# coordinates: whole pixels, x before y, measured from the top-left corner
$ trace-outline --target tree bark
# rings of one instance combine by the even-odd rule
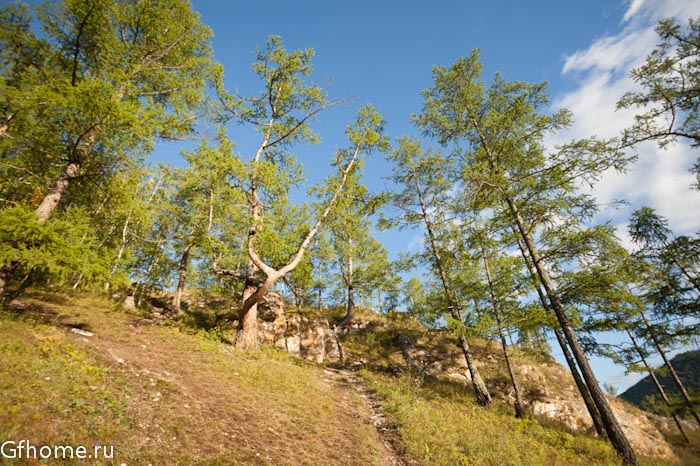
[[[77,162],[69,162],[66,166],[56,182],[49,192],[44,197],[35,212],[37,221],[42,222],[46,221],[57,206],[70,183],[70,181],[78,176],[81,164]]]
[[[172,313],[177,316],[181,310],[181,301],[184,290],[188,268],[189,257],[190,253],[194,246],[194,244],[190,243],[185,248],[181,257],[178,270],[178,284],[173,297],[172,306]]]
[[[527,230],[525,224],[513,199],[506,195],[504,197],[508,205],[519,232],[528,250],[550,303],[578,365],[595,404],[602,418],[609,440],[627,465],[639,466],[635,453],[624,432],[620,426],[593,372],[580,344],[547,271],[539,256],[538,251],[530,234]]]
[[[257,323],[257,300],[246,311],[241,313],[238,324],[238,329],[235,341],[235,346],[243,350],[253,349],[258,347]],[[255,276],[260,271],[252,260],[249,260],[246,275],[242,300],[244,304],[252,297],[259,288],[259,282]]]
[[[349,247],[349,253],[346,272],[344,277],[347,288],[347,300],[346,313],[340,325],[342,327],[348,327],[354,318],[355,299],[354,288],[354,272],[353,261],[352,240],[348,239]]]
[[[648,363],[641,348],[640,348],[631,332],[627,329],[626,331],[647,372],[649,374],[664,402],[668,407],[672,409],[671,403],[665,391],[659,381],[652,367]],[[678,417],[674,411],[671,414],[678,429],[685,441],[689,444],[690,441]]]
[[[524,418],[526,413],[519,386],[512,365],[508,352],[506,339],[503,329],[499,302],[495,293],[493,282],[493,278],[491,274],[488,260],[486,256],[485,250],[482,246],[482,255],[486,274],[489,287],[489,291],[496,320],[502,348],[505,360],[515,395],[515,400],[514,409],[515,407],[516,418]]]
[[[479,405],[485,408],[490,409],[492,405],[492,399],[488,390],[476,366],[469,346],[466,337],[460,334],[459,339],[459,343],[466,361],[467,367],[470,374],[477,401]]]
[[[602,438],[606,438],[607,436],[603,421],[588,388],[582,379],[575,361],[560,330],[554,327],[553,331],[564,355],[566,361],[576,385],[582,397],[591,418],[597,434]],[[552,311],[540,286],[534,267],[523,244],[522,239],[518,236],[516,231],[514,231],[521,254],[528,270],[541,303],[544,309]]]

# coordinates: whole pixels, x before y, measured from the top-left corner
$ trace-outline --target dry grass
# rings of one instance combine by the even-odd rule
[[[381,444],[366,405],[348,385],[324,376],[323,368],[271,349],[242,354],[223,342],[218,325],[206,331],[175,324],[157,325],[138,312],[126,313],[115,302],[84,294],[56,294],[35,292],[13,308],[0,314],[0,441],[26,439],[35,445],[113,445],[117,464],[363,465],[386,464],[386,447]],[[369,322],[368,329],[351,334],[343,341],[347,355],[369,361],[360,375],[377,395],[400,436],[399,452],[413,464],[436,465],[539,465],[544,464],[597,465],[620,464],[608,443],[586,436],[571,433],[555,425],[513,418],[511,407],[498,402],[490,412],[476,407],[473,393],[465,384],[402,374],[403,361],[396,339],[397,332],[408,334],[419,347],[431,347],[443,356],[455,351],[454,343],[447,335],[428,332],[406,316],[382,316],[359,309],[359,318]],[[497,353],[485,341],[475,340],[471,344],[478,358]],[[483,368],[489,381],[504,376],[496,363]],[[697,450],[676,450],[691,465]],[[541,362],[531,355],[515,354],[516,359],[530,363]],[[74,327],[95,333],[91,338],[71,332]],[[644,458],[644,465],[661,464]],[[342,310],[330,316],[340,318]]]
[[[114,445],[116,464],[265,464],[313,465],[382,464],[381,446],[362,401],[351,391],[322,379],[322,369],[270,349],[243,355],[204,332],[188,333],[171,326],[154,326],[138,315],[121,313],[108,301],[79,294],[66,300],[39,294],[27,299],[19,312],[0,314],[0,325],[0,441],[26,439],[35,445]],[[67,330],[77,326],[95,333],[94,337],[82,337]]]

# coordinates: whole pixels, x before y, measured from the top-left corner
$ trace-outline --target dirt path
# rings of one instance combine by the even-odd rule
[[[323,371],[325,381],[333,383],[344,389],[351,388],[363,401],[370,414],[372,424],[376,429],[379,439],[384,448],[382,454],[383,464],[387,466],[409,466],[409,464],[399,453],[397,448],[400,444],[400,440],[399,433],[387,418],[382,407],[380,398],[369,390],[365,382],[353,371],[349,369],[334,369],[328,368]]]
[[[148,447],[166,444],[168,439],[160,433],[166,423],[160,420],[160,412],[167,411],[185,419],[183,430],[193,435],[203,435],[216,457],[226,456],[231,448],[240,448],[242,442],[252,453],[246,460],[253,464],[303,464],[407,466],[394,447],[398,442],[398,434],[390,425],[383,413],[378,398],[370,393],[362,380],[350,370],[314,370],[317,382],[308,388],[318,398],[308,398],[306,402],[332,405],[315,418],[307,413],[303,419],[294,403],[304,402],[289,394],[289,400],[279,401],[274,398],[283,397],[284,387],[277,390],[257,390],[243,372],[227,373],[220,361],[235,359],[244,366],[246,357],[224,344],[211,356],[188,347],[192,342],[149,321],[127,321],[107,323],[96,320],[89,326],[94,333],[88,337],[78,334],[74,336],[110,358],[122,372],[143,381],[147,391],[134,400]],[[208,453],[203,450],[192,452],[206,457]]]

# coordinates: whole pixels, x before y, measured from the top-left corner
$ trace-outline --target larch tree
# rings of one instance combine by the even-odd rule
[[[499,255],[493,248],[491,242],[482,237],[478,239],[486,282],[491,306],[496,323],[496,327],[508,372],[514,392],[515,401],[514,405],[516,418],[524,418],[526,414],[526,409],[518,379],[515,374],[514,365],[509,352],[505,334],[507,319],[506,307],[517,307],[513,294],[516,288],[514,282],[517,278],[517,271],[513,270],[514,260]]]
[[[336,265],[344,291],[345,301],[345,315],[340,323],[341,328],[349,326],[353,322],[355,306],[360,305],[359,299],[363,291],[367,297],[373,289],[380,289],[391,280],[392,272],[386,251],[383,247],[371,234],[372,221],[369,217],[376,207],[376,200],[361,182],[362,171],[360,163],[349,177],[344,190],[336,204],[333,217],[328,225],[331,243],[333,247]]]
[[[398,209],[397,215],[392,219],[386,221],[386,225],[405,227],[419,227],[424,229],[428,261],[439,278],[449,316],[455,328],[460,348],[464,356],[478,403],[488,409],[492,403],[491,396],[475,363],[473,354],[469,345],[465,324],[466,303],[460,301],[443,258],[443,248],[440,243],[439,226],[444,220],[444,208],[450,204],[451,173],[453,169],[449,161],[440,155],[432,152],[425,153],[418,142],[405,137],[399,140],[399,146],[388,158],[396,164],[392,180],[399,189],[391,195],[389,203]]]
[[[689,19],[687,29],[669,19],[661,21],[656,30],[661,41],[652,52],[648,55],[644,64],[630,72],[631,79],[641,86],[641,90],[629,91],[617,103],[618,108],[639,108],[641,112],[635,116],[635,123],[623,132],[623,143],[632,146],[647,140],[657,141],[661,147],[678,140],[689,142],[695,148],[700,148],[700,18]],[[700,190],[700,159],[692,169],[698,177],[695,188]]]
[[[297,143],[315,143],[319,139],[311,129],[310,122],[318,113],[336,103],[328,100],[321,88],[306,81],[312,72],[311,61],[314,53],[311,48],[287,52],[279,36],[271,36],[263,49],[259,49],[253,71],[263,80],[263,89],[259,95],[243,98],[226,93],[223,87],[219,89],[221,100],[229,117],[237,121],[255,127],[260,135],[260,142],[249,163],[247,186],[250,215],[247,248],[249,258],[245,273],[245,282],[236,345],[240,349],[252,349],[258,347],[257,322],[257,303],[273,284],[296,268],[302,260],[313,239],[330,214],[347,181],[364,153],[379,149],[386,144],[383,134],[384,121],[373,107],[365,106],[358,110],[356,121],[346,129],[349,146],[336,152],[333,165],[337,171],[326,183],[326,189],[322,191],[322,206],[316,221],[308,230],[287,263],[278,269],[264,262],[258,249],[258,237],[266,226],[265,206],[274,205],[276,197],[285,196],[288,188],[300,173],[301,168],[289,151]]]
[[[201,112],[209,79],[215,79],[217,71],[210,45],[211,31],[203,25],[186,0],[128,1],[104,0],[66,0],[41,4],[35,14],[24,4],[7,4],[0,9],[0,152],[2,156],[0,175],[3,180],[24,179],[28,183],[2,183],[2,195],[7,204],[32,209],[39,224],[48,220],[71,192],[106,187],[115,172],[128,169],[138,163],[158,139],[181,138],[191,133]],[[3,263],[0,290],[11,274],[15,260]]]
[[[434,137],[442,144],[455,145],[464,182],[494,196],[507,213],[508,223],[516,228],[528,252],[548,299],[603,421],[609,440],[626,464],[638,465],[635,453],[614,414],[593,372],[562,302],[556,285],[550,274],[550,265],[542,259],[538,242],[537,220],[540,216],[572,218],[572,207],[586,197],[576,191],[581,183],[593,184],[606,169],[624,169],[630,160],[611,143],[593,138],[573,141],[557,148],[548,155],[543,143],[545,136],[571,124],[571,116],[566,110],[551,114],[539,113],[547,105],[546,85],[507,81],[498,75],[487,85],[482,79],[482,67],[476,50],[468,57],[461,58],[451,66],[434,68],[433,87],[424,91],[425,102],[421,114],[416,117],[417,125],[429,136]]]

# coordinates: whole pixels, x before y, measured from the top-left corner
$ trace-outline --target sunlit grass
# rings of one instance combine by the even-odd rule
[[[485,410],[477,406],[473,400],[473,394],[462,385],[449,382],[429,379],[423,382],[411,376],[406,375],[394,377],[364,370],[361,374],[371,388],[385,400],[385,407],[391,415],[401,435],[407,453],[426,465],[602,465],[621,464],[611,446],[604,441],[580,434],[573,434],[561,429],[543,426],[533,419],[519,420],[514,418],[508,409],[498,403],[492,410]],[[644,459],[644,464],[665,464],[649,459]]]

